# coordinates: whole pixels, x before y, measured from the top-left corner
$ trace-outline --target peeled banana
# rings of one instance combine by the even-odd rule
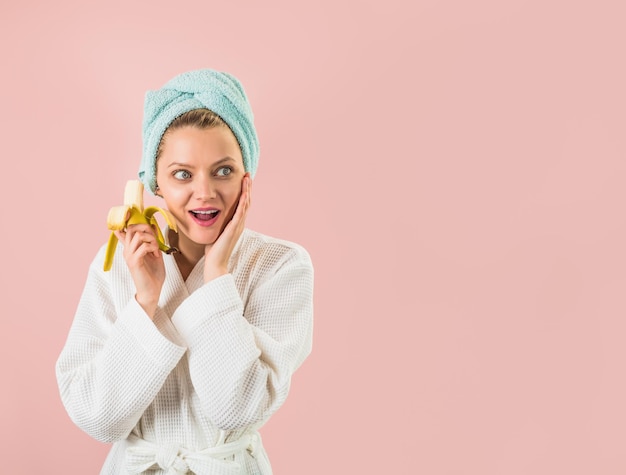
[[[159,212],[163,215],[170,229],[177,232],[176,222],[167,210],[155,206],[151,206],[144,209],[143,204],[143,198],[144,186],[139,180],[129,180],[126,185],[124,196],[124,205],[112,207],[109,211],[107,219],[107,228],[113,231],[125,229],[128,226],[134,224],[150,224],[154,226],[159,247],[160,250],[168,254],[179,251],[175,248],[166,246],[164,237],[157,221],[154,215]],[[109,238],[106,250],[104,264],[104,271],[110,271],[118,240],[115,234],[112,232]]]

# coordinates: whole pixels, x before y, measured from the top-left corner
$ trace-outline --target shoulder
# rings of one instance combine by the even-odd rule
[[[281,302],[285,305],[289,302],[301,301],[310,303],[314,285],[314,271],[310,255],[304,247],[296,243],[262,234],[258,232],[245,229],[231,257],[231,272],[241,296],[245,303],[253,294],[260,298],[268,298],[272,301]]]
[[[235,250],[233,257],[239,265],[259,267],[263,268],[277,270],[281,267],[286,266],[299,266],[312,268],[312,263],[311,258],[307,250],[302,246],[293,242],[269,236],[263,234],[249,229],[245,229]]]

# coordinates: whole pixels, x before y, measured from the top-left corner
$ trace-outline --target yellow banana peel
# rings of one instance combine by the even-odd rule
[[[163,235],[155,216],[157,212],[162,214],[169,228],[177,232],[176,223],[171,214],[165,209],[154,206],[143,208],[143,198],[144,186],[139,180],[129,180],[126,185],[124,196],[124,204],[120,206],[114,206],[109,211],[107,219],[107,228],[113,231],[118,230],[122,230],[133,224],[148,224],[153,225],[156,233],[159,249],[167,254],[178,251],[176,248],[167,246]],[[112,232],[109,238],[105,254],[104,267],[104,271],[110,271],[118,240],[115,234]]]

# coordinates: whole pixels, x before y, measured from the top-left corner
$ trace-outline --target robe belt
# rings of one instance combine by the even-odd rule
[[[170,475],[186,474],[192,472],[201,475],[239,475],[242,471],[240,464],[234,461],[225,459],[247,450],[253,457],[258,453],[258,449],[262,447],[259,432],[244,433],[244,434],[237,440],[198,451],[191,451],[177,445],[160,445],[149,442],[132,434],[127,439],[129,445],[126,451],[126,469],[129,474],[140,474],[147,470],[160,468]],[[265,466],[264,461],[265,457],[261,456],[259,460],[261,468]],[[265,468],[270,471],[262,470],[262,473],[271,473],[271,468]]]

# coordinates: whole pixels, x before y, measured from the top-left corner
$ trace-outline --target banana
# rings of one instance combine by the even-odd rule
[[[155,206],[151,206],[144,209],[143,204],[143,198],[144,186],[139,180],[129,180],[126,185],[124,196],[124,205],[112,207],[109,211],[107,219],[107,228],[113,231],[125,229],[128,226],[134,224],[150,224],[154,226],[160,250],[168,254],[179,251],[175,248],[166,246],[164,237],[157,221],[154,215],[159,212],[163,215],[170,229],[177,233],[175,220],[167,210]],[[112,232],[108,241],[105,255],[104,266],[104,271],[110,271],[118,240],[115,234]]]

